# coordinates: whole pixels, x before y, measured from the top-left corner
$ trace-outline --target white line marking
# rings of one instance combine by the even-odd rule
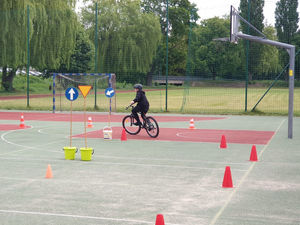
[[[11,130],[2,134],[1,137],[2,140],[7,143],[13,145],[20,147],[24,147],[29,148],[26,146],[17,144],[9,141],[4,138],[7,134],[9,134],[13,132],[24,131],[21,129],[17,129],[19,130]],[[34,127],[32,126],[28,129],[32,129]]]
[[[42,131],[48,128],[44,128],[40,129],[36,132],[43,134],[49,134]]]
[[[219,210],[210,223],[210,225],[214,225],[216,222],[220,217],[228,205],[231,201],[234,195],[239,189],[242,184],[243,184],[247,177],[253,169],[256,164],[257,163],[252,163],[251,165],[244,175],[241,179],[237,186],[233,190],[229,196],[223,207]],[[264,146],[264,147],[260,153],[259,155],[260,157],[267,148],[268,148],[270,141]],[[276,135],[281,126],[282,126],[283,122],[285,122],[286,119],[285,119],[281,121],[281,122],[277,128],[274,135],[272,136]]]
[[[99,156],[95,155],[95,157],[100,158],[109,158],[114,159],[131,160],[138,160],[155,161],[159,161],[176,162],[192,162],[196,163],[213,164],[227,164],[226,162],[214,161],[195,160],[187,160],[181,159],[183,160],[175,159],[171,159],[155,158],[151,158],[133,157],[135,158],[130,157],[126,157],[110,156],[101,155]],[[232,163],[230,164],[243,165],[248,165],[248,162],[245,161],[244,163],[235,162],[237,163]]]
[[[47,216],[66,217],[76,218],[85,219],[103,220],[112,221],[118,221],[131,222],[141,224],[153,224],[153,220],[152,222],[139,220],[126,219],[118,218],[101,217],[91,216],[76,215],[68,214],[51,213],[41,212],[35,212],[25,211],[9,210],[5,210],[1,209],[0,212],[5,213],[23,214],[38,215]],[[174,223],[173,225],[175,225]]]
[[[93,161],[93,164],[117,165],[122,166],[132,166],[151,167],[156,167],[175,168],[185,169],[204,170],[223,170],[222,168],[218,168],[202,167],[185,166],[169,165],[150,164],[134,163],[112,163],[114,162]],[[1,155],[6,155],[4,154],[0,154],[0,159],[13,160],[32,161],[49,161],[49,158],[45,159],[40,158],[34,159],[27,159],[21,158],[23,159],[18,158],[6,157],[1,157]],[[81,163],[85,164],[85,162],[80,160],[75,160],[72,162],[77,163]],[[61,162],[61,160],[51,159],[52,162],[59,161],[57,162]],[[240,169],[236,169],[236,171],[240,171],[244,172],[247,170]],[[59,152],[61,151],[57,151],[55,152]]]
[[[136,166],[153,167],[159,167],[176,168],[188,169],[205,170],[220,170],[220,168],[216,168],[202,167],[183,166],[169,165],[163,165],[151,164],[147,164],[131,163],[120,163],[104,162],[100,162],[101,164],[118,165],[127,165]],[[239,169],[238,171],[247,171],[245,170]]]
[[[5,137],[7,135],[14,132],[22,131],[24,130],[12,130],[7,132],[6,132],[1,135],[1,140],[2,140],[8,144],[9,144],[23,148],[21,150],[11,151],[7,153],[0,154],[1,155],[6,155],[18,152],[24,151],[28,149],[35,150],[40,150],[40,148],[54,143],[58,143],[66,140],[57,141],[53,142],[48,142],[47,144],[34,147],[30,146],[21,145],[7,140]],[[48,150],[44,150],[44,151],[55,152],[60,152],[58,151]],[[31,129],[34,127],[32,126],[30,129]]]

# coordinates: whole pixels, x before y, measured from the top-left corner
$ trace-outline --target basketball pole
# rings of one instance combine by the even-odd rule
[[[261,37],[257,37],[245,34],[239,32],[235,34],[238,38],[240,38],[260,43],[274,46],[286,49],[288,52],[290,57],[289,62],[289,96],[288,117],[288,138],[291,139],[293,138],[293,111],[294,105],[293,107],[294,97],[294,77],[295,57],[295,46],[293,45],[288,44],[280,42],[269,40]]]
[[[289,55],[289,91],[289,95],[288,118],[288,138],[291,139],[293,138],[293,121],[294,99],[294,79],[295,57],[295,46],[290,44],[280,42],[267,39],[265,35],[255,27],[242,17],[239,14],[237,10],[235,10],[233,6],[231,6],[230,19],[230,39],[229,37],[230,42],[237,43],[239,38],[251,41],[286,49]],[[245,34],[239,31],[240,20],[247,24],[249,26],[256,31],[262,36],[262,37]]]

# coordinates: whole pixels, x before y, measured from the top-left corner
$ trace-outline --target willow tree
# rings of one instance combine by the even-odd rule
[[[142,13],[140,9],[140,1],[136,0],[124,0],[120,1],[114,0],[102,0],[98,2],[98,15],[97,28],[98,36],[97,49],[99,57],[97,63],[98,72],[113,72],[119,74],[118,79],[124,80],[126,75],[139,74],[146,74],[149,70],[153,59],[156,53],[157,46],[161,36],[159,18],[151,13]],[[95,10],[95,4],[92,4],[82,12],[83,22],[89,30],[92,40],[95,36],[94,28],[95,26],[94,14]]]
[[[2,86],[5,90],[9,91],[13,90],[12,82],[16,72],[17,68],[25,65],[26,55],[26,20],[25,9],[24,11],[26,1],[12,0],[1,0],[0,3],[0,61],[0,67],[2,67]]]
[[[25,67],[27,63],[27,41],[29,41],[31,59],[30,66],[40,69],[46,69],[47,67],[58,68],[61,62],[68,62],[74,46],[75,40],[75,30],[77,21],[75,13],[72,10],[75,4],[75,0],[69,0],[65,1],[57,0],[26,0],[22,1],[18,0],[1,0],[0,3],[0,66],[3,70],[2,81],[2,85],[5,90],[9,91],[13,91],[13,80],[16,74],[17,69]],[[26,9],[29,5],[29,11]],[[28,31],[30,31],[28,36]]]
[[[31,23],[32,29],[30,43],[31,66],[43,70],[51,68],[52,69],[58,69],[62,63],[68,65],[75,46],[76,38],[76,33],[78,25],[77,17],[73,9],[75,2],[74,0],[65,1],[57,0],[36,0],[34,6],[31,10]]]

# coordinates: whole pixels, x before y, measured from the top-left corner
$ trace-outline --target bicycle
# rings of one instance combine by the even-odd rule
[[[132,135],[134,135],[138,134],[141,130],[142,128],[146,130],[147,133],[150,137],[155,138],[159,135],[159,127],[157,122],[153,117],[149,116],[147,116],[143,113],[138,113],[140,114],[143,121],[141,125],[134,125],[136,124],[133,124],[137,122],[133,115],[134,114],[127,115],[123,118],[122,123],[122,125],[126,132]],[[127,111],[129,107],[133,108],[134,106],[132,105],[130,105],[126,107],[126,109]]]

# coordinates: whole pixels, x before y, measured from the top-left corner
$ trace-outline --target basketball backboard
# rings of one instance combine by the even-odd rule
[[[232,6],[231,5],[230,12],[230,42],[235,43],[239,42],[238,41],[238,38],[236,34],[239,32],[240,23],[240,19],[238,11]]]

